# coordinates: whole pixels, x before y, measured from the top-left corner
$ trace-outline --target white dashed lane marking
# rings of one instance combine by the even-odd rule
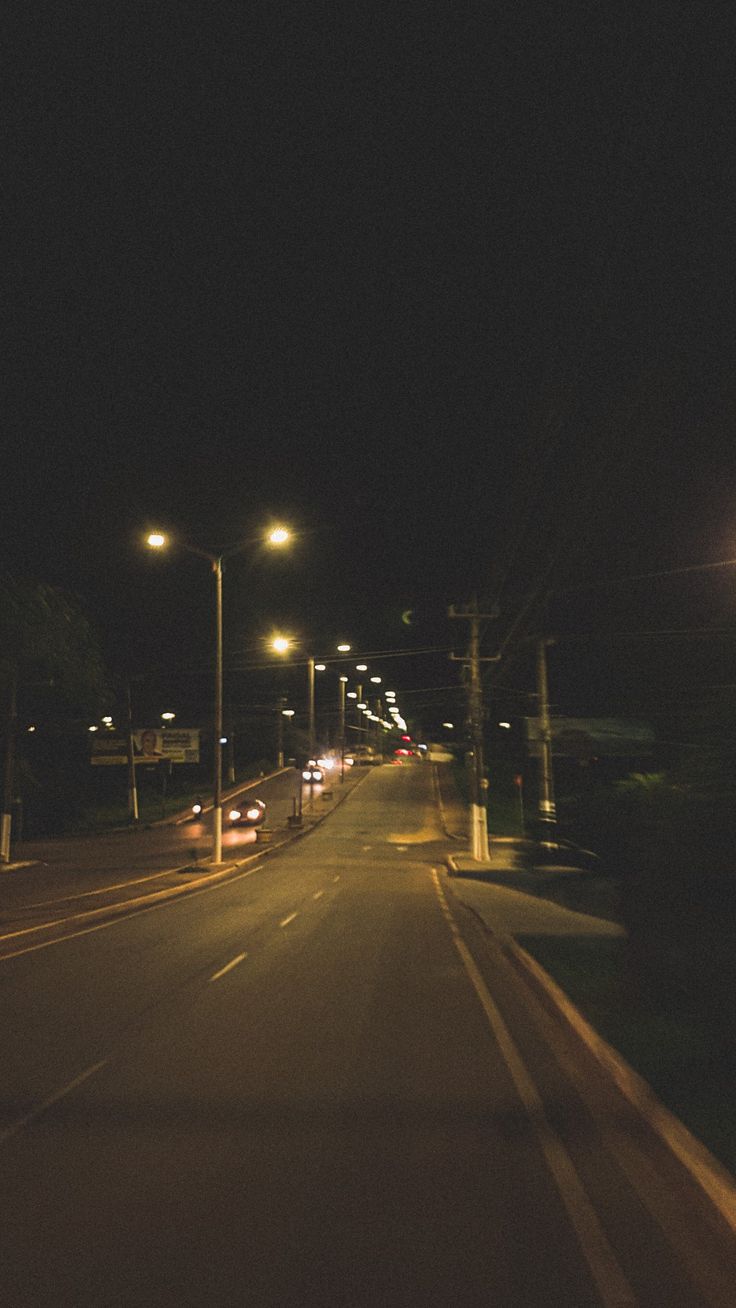
[[[210,977],[210,981],[215,981],[235,967],[247,957],[247,953],[241,953],[228,962],[227,964]]]

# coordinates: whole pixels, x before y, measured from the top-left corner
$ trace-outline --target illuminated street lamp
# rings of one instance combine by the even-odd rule
[[[221,862],[222,854],[222,757],[223,731],[223,629],[222,606],[222,572],[224,559],[247,548],[253,542],[244,542],[218,554],[212,553],[191,545],[177,538],[172,543],[189,552],[206,559],[210,563],[215,582],[215,667],[214,690],[214,722],[213,821],[213,840],[212,861],[217,864]],[[279,547],[287,543],[291,537],[287,528],[275,525],[266,535],[266,543]],[[165,549],[170,542],[165,533],[153,531],[147,535],[146,542],[151,549]]]

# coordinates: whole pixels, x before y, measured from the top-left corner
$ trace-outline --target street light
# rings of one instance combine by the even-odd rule
[[[315,688],[315,673],[326,671],[327,665],[324,661],[317,662],[314,656],[309,656],[306,661],[307,669],[307,705],[309,758],[315,757],[316,751]],[[280,654],[286,654],[294,647],[294,641],[288,637],[276,636],[270,640],[271,649]],[[341,752],[344,758],[344,730],[345,686],[348,677],[342,677],[340,681]],[[352,647],[346,643],[341,643],[335,647],[338,653],[348,653]]]
[[[213,822],[213,841],[212,860],[216,865],[222,861],[222,760],[223,728],[223,630],[222,607],[222,572],[224,559],[247,548],[252,542],[248,541],[216,554],[191,545],[177,538],[173,543],[185,550],[207,560],[210,564],[215,582],[215,667],[214,690],[214,717]],[[275,526],[266,534],[266,542],[277,547],[286,544],[290,539],[290,533],[285,527]],[[153,530],[146,538],[147,545],[154,549],[162,549],[167,547],[169,540],[165,533]]]

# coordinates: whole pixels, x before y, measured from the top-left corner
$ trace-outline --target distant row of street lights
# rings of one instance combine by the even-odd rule
[[[222,566],[225,558],[244,550],[255,542],[247,541],[219,553],[212,553],[156,530],[148,533],[145,544],[153,550],[164,550],[171,544],[204,558],[210,563],[215,583],[215,630],[213,828],[212,862],[220,864],[222,856],[222,747],[225,742],[223,734],[223,625],[222,602]],[[348,676],[340,675],[340,735],[342,760],[345,756],[345,698],[356,699],[356,709],[368,719],[388,730],[395,728],[406,731],[406,724],[396,704],[396,691],[386,691],[384,697],[387,703],[390,720],[372,712],[356,691],[346,691]],[[315,672],[326,670],[327,664],[309,656],[307,661],[308,675],[308,709],[310,758],[316,750],[314,680]],[[292,540],[292,533],[283,525],[274,525],[264,535],[261,542],[280,549]],[[274,652],[285,655],[294,647],[295,642],[288,637],[278,634],[271,642]],[[335,649],[343,658],[351,652],[351,645],[342,641]],[[355,670],[360,673],[368,673],[368,664],[358,663]],[[369,679],[373,685],[382,685],[381,676],[373,675]],[[282,711],[284,717],[291,718],[296,711],[287,708]]]
[[[345,697],[356,701],[356,710],[365,714],[368,720],[380,724],[386,731],[395,728],[406,731],[406,724],[396,704],[396,692],[392,690],[385,690],[384,695],[388,708],[390,720],[372,712],[368,704],[362,700],[359,691],[345,691],[350,678],[342,674],[339,679],[340,683],[340,730],[341,750],[344,756],[345,742]],[[315,753],[314,673],[327,670],[327,662],[318,662],[310,656],[307,660],[308,680],[307,692],[308,702],[309,742],[310,752]],[[272,637],[271,647],[277,654],[284,655],[297,646],[293,638],[282,635]],[[347,642],[336,646],[337,653],[344,655],[350,652],[351,647]],[[369,671],[368,665],[362,662],[355,664],[355,671],[364,674]],[[378,675],[372,675],[369,679],[372,685],[381,686],[384,679]],[[284,715],[293,716],[293,710],[287,710]]]

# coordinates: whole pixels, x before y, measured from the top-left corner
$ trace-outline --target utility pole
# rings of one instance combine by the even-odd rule
[[[309,754],[310,760],[314,758],[316,747],[315,714],[315,659],[311,656],[308,660],[308,720]]]
[[[17,664],[10,665],[5,738],[2,813],[0,817],[0,863],[9,865],[10,859],[15,745],[17,718],[17,696],[18,674]]]
[[[236,780],[235,769],[234,738],[235,734],[234,730],[232,713],[231,712],[230,724],[230,728],[228,732],[228,781],[230,785],[234,785]]]
[[[345,776],[346,731],[345,719],[346,699],[346,689],[347,677],[340,677],[339,684],[339,732],[340,754],[340,782],[344,784]]]
[[[126,692],[126,743],[128,794],[128,809],[130,822],[139,823],[139,810],[133,739],[133,724],[131,691],[130,682],[128,681],[125,688]]]
[[[540,820],[549,826],[556,823],[556,807],[555,803],[552,761],[552,737],[549,707],[546,649],[555,642],[548,638],[539,638],[537,645],[537,677],[538,717],[540,741],[540,778],[538,811]]]
[[[284,767],[284,740],[283,721],[284,717],[283,710],[287,702],[285,697],[281,696],[278,700],[277,705],[277,767],[280,769]]]
[[[472,746],[472,768],[470,772],[470,813],[471,858],[479,862],[487,861],[489,857],[487,818],[487,780],[484,773],[483,724],[484,717],[482,684],[480,672],[480,662],[497,662],[499,657],[481,658],[479,625],[481,618],[493,618],[497,614],[480,614],[476,598],[473,603],[463,610],[451,605],[448,614],[451,619],[463,619],[470,623],[469,655],[462,660],[469,668],[468,691],[468,715]]]

